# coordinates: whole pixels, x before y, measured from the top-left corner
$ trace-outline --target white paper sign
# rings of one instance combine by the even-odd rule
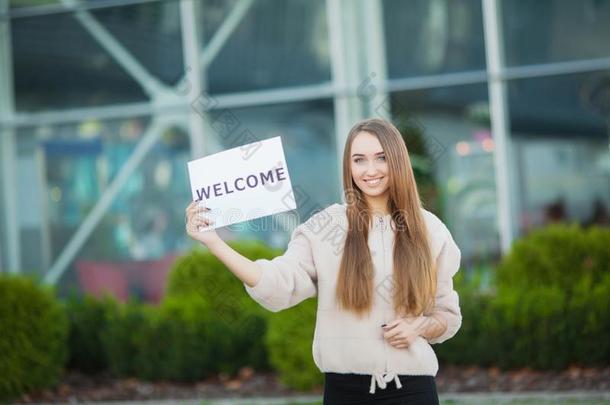
[[[210,228],[217,228],[240,222],[296,209],[296,205],[280,136],[237,147],[188,162],[188,170],[193,200],[201,200],[205,206],[211,209],[209,216],[215,223]]]

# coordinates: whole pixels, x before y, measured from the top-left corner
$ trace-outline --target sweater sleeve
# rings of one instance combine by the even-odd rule
[[[453,286],[453,277],[459,269],[461,258],[461,252],[447,229],[447,235],[436,261],[437,271],[437,289],[433,313],[443,317],[447,322],[447,329],[440,336],[428,340],[430,344],[442,343],[455,335],[461,326],[462,318],[459,303],[459,297]]]
[[[285,253],[270,260],[266,259],[260,259],[253,261],[262,269],[262,275],[256,285],[251,287],[243,283],[248,294],[262,306],[270,311],[275,312],[294,306],[306,299],[317,295],[317,277],[314,263],[310,238],[306,232],[304,224],[300,224],[293,232]]]

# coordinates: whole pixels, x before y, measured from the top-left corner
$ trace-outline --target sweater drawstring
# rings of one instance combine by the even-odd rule
[[[389,372],[387,373],[377,373],[371,375],[371,380],[369,393],[374,394],[376,389],[376,382],[380,389],[386,389],[387,383],[394,379],[397,389],[403,388],[397,373],[393,372]]]

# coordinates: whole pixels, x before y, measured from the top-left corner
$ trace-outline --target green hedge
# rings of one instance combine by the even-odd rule
[[[0,276],[0,400],[14,398],[28,391],[55,386],[62,374],[62,370],[67,358],[68,323],[64,312],[51,289],[40,287],[30,278]]]
[[[247,294],[241,281],[234,276],[212,253],[194,250],[192,252],[180,258],[175,264],[170,276],[168,286],[168,298],[191,296],[201,297],[210,307],[212,312],[212,322],[222,329],[229,346],[226,357],[221,368],[231,374],[236,373],[241,367],[250,366],[259,369],[269,369],[268,354],[264,342],[269,312],[264,309]],[[252,260],[263,258],[270,259],[283,252],[272,249],[259,242],[230,242],[229,245],[239,253]]]
[[[213,318],[213,314],[208,304],[198,296],[188,296],[171,299],[167,299],[153,317],[144,336],[140,350],[141,363],[138,376],[149,379],[164,379],[184,381],[196,381],[215,373],[223,371],[221,362],[228,356],[227,341],[222,325],[217,325]]]
[[[274,314],[270,317],[268,332],[265,340],[270,356],[271,365],[280,373],[281,381],[294,389],[307,390],[323,384],[323,375],[318,369],[313,361],[312,346],[315,327],[317,299],[309,299],[294,307]]]
[[[100,300],[90,297],[85,298],[86,302],[72,303],[67,307],[73,322],[72,336],[75,344],[71,349],[71,367],[90,372],[108,371],[113,375],[121,377],[136,377],[149,380],[195,381],[220,372],[233,374],[244,361],[235,343],[231,328],[213,312],[208,302],[196,294],[166,298],[159,307],[133,301],[122,305],[109,299]],[[86,312],[92,315],[88,322],[84,321]]]
[[[594,366],[607,366],[610,362],[610,344],[607,337],[610,323],[610,229],[598,228],[583,229],[574,225],[553,225],[533,232],[514,243],[511,251],[497,267],[496,294],[484,293],[458,278],[456,286],[459,292],[463,319],[462,328],[454,338],[436,347],[441,361],[463,364],[497,365],[502,368],[529,367],[540,369],[561,369],[571,365]]]
[[[610,363],[607,334],[610,329],[610,261],[610,229],[597,227],[583,229],[577,225],[553,225],[533,232],[515,243],[511,251],[498,266],[498,293],[496,299],[498,309],[510,327],[503,332],[504,351],[507,355],[499,358],[499,365],[506,368],[528,365],[535,368],[561,369],[573,364],[588,366],[602,366]]]
[[[474,268],[468,278],[463,270],[457,273],[454,279],[454,288],[458,291],[463,319],[462,326],[456,335],[445,343],[434,345],[433,347],[438,356],[441,363],[458,364],[476,364],[485,366],[493,364],[498,351],[489,347],[490,330],[497,330],[498,317],[492,302],[492,296],[483,285],[483,277],[494,269],[489,267]]]
[[[194,381],[219,372],[235,375],[241,367],[248,366],[263,370],[270,370],[267,350],[264,343],[268,313],[247,295],[243,285],[216,257],[199,249],[194,249],[176,261],[170,273],[167,295],[158,307],[133,301],[122,305],[110,298],[98,299],[91,297],[79,298],[73,297],[65,303],[70,321],[70,367],[87,372],[109,371],[113,375],[126,377],[133,376],[150,380],[167,379],[181,381]],[[233,248],[251,259],[271,258],[281,253],[257,242],[230,242]]]
[[[610,229],[598,228],[583,229],[576,225],[553,225],[535,230],[526,236],[514,242],[510,252],[501,262],[497,270],[497,281],[499,290],[519,288],[524,291],[534,286],[549,285],[558,286],[570,297],[581,279],[590,278],[594,282],[599,282],[610,269]]]
[[[223,349],[224,341],[221,330],[213,323],[210,308],[204,301],[197,297],[192,296],[166,300],[160,307],[133,302],[121,305],[114,314],[102,335],[102,339],[110,370],[114,375],[126,377],[133,376],[149,380],[196,381],[220,370],[219,363],[227,351]]]
[[[87,295],[83,297],[73,294],[65,301],[65,308],[69,321],[69,355],[68,368],[78,370],[85,373],[95,373],[108,369],[108,358],[102,340],[102,333],[108,328],[110,319],[118,312],[118,303],[110,295],[100,299]]]
[[[132,376],[153,380],[195,381],[220,372],[233,374],[245,365],[261,370],[276,369],[285,384],[298,389],[308,389],[323,384],[323,377],[312,361],[312,343],[315,324],[316,300],[308,300],[293,308],[272,315],[249,297],[240,281],[209,253],[195,250],[176,261],[169,278],[168,294],[158,308],[137,302],[118,304],[113,299],[69,298],[62,308],[51,291],[37,286],[29,279],[0,277],[0,350],[8,354],[0,357],[0,398],[14,397],[22,393],[56,384],[67,357],[66,348],[69,337],[69,367],[87,372],[108,371],[117,376]],[[607,335],[610,325],[610,229],[587,229],[566,225],[556,225],[535,231],[515,242],[511,251],[495,269],[473,273],[459,272],[454,281],[460,295],[463,323],[457,335],[445,343],[434,346],[442,364],[497,365],[502,368],[529,367],[541,369],[561,369],[571,365],[606,366],[610,363],[610,343]],[[231,246],[250,259],[271,258],[280,253],[258,243],[235,243]],[[493,274],[491,289],[484,286],[482,274]]]
[[[143,340],[148,332],[150,323],[155,311],[151,306],[134,301],[124,304],[119,304],[116,311],[112,311],[109,316],[107,326],[101,333],[102,348],[100,348],[107,357],[108,370],[114,375],[122,377],[139,376],[141,372],[141,349]]]

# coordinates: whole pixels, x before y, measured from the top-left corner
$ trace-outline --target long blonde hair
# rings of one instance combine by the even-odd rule
[[[393,251],[394,265],[392,280],[393,303],[396,313],[403,316],[411,315],[416,316],[430,310],[433,305],[436,291],[436,270],[433,263],[424,220],[422,215],[419,195],[406,145],[400,133],[394,125],[381,119],[367,119],[356,124],[350,131],[347,139],[343,157],[343,181],[347,210],[348,228],[337,281],[336,294],[339,307],[352,311],[359,316],[369,313],[372,307],[374,288],[374,270],[368,243],[369,225],[372,221],[371,207],[367,203],[363,192],[357,187],[352,178],[351,165],[351,149],[353,141],[359,133],[366,132],[377,137],[385,153],[389,171],[389,189],[388,208],[396,227]]]

